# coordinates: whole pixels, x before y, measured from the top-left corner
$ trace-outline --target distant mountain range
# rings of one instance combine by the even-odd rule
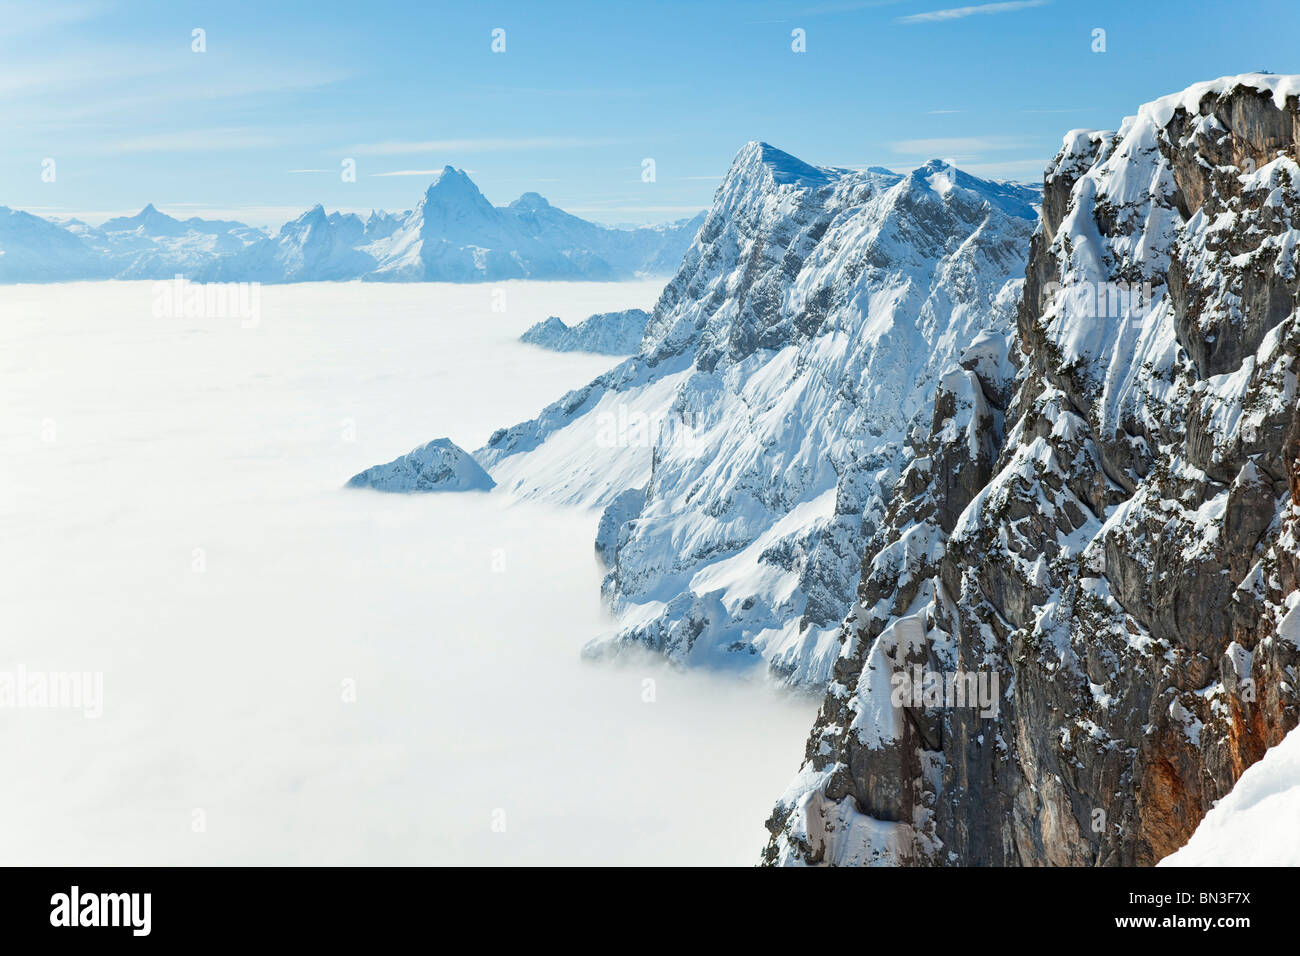
[[[595,224],[554,207],[533,191],[506,206],[494,208],[464,171],[446,166],[413,210],[395,214],[375,210],[366,218],[350,213],[327,213],[319,204],[281,227],[275,235],[236,221],[173,218],[149,204],[135,216],[114,218],[95,228],[78,219],[52,220],[0,206],[0,283],[47,282],[85,279],[162,279],[181,274],[196,281],[257,281],[265,283],[344,280],[473,282],[512,279],[606,280],[674,273],[705,215],[653,227],[618,229]]]

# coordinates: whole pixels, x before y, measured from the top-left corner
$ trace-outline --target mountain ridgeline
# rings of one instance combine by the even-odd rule
[[[0,282],[41,282],[86,279],[164,279],[179,274],[196,281],[283,283],[287,282],[355,280],[401,282],[424,281],[470,282],[515,279],[609,280],[672,273],[704,216],[659,226],[630,229],[607,228],[554,208],[538,193],[527,193],[506,207],[493,207],[464,172],[447,166],[412,211],[397,213],[374,211],[366,218],[350,213],[328,213],[318,205],[280,228],[274,236],[238,222],[192,218],[181,221],[159,211],[151,204],[135,216],[114,218],[95,228],[79,220],[53,221],[0,206]]]
[[[882,169],[855,171],[812,167],[764,143],[750,143],[736,157],[682,266],[656,303],[635,356],[544,410],[537,419],[497,432],[475,457],[509,493],[604,508],[598,550],[608,569],[602,589],[619,625],[587,646],[589,655],[604,656],[633,645],[659,651],[677,662],[737,670],[765,669],[785,683],[822,687],[832,674],[840,623],[850,607],[865,542],[883,517],[910,431],[928,415],[932,392],[948,365],[968,358],[1002,362],[1035,215],[1036,189],[981,180],[936,161],[904,176]]]

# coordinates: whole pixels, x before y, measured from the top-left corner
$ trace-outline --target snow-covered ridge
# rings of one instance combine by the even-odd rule
[[[368,469],[348,480],[348,488],[369,488],[389,492],[444,492],[489,491],[495,486],[493,480],[465,451],[446,438],[433,440],[387,464]]]
[[[629,309],[624,311],[594,314],[575,326],[569,326],[559,317],[551,316],[533,326],[519,337],[522,342],[561,352],[578,351],[615,355],[627,355],[636,352],[650,314],[640,309]]]
[[[933,390],[944,373],[977,340],[987,352],[1004,350],[1039,195],[1033,188],[980,180],[936,161],[908,175],[814,167],[763,143],[750,143],[739,151],[695,239],[651,315],[637,354],[544,410],[536,419],[497,432],[475,456],[506,493],[604,509],[596,548],[610,569],[602,590],[619,617],[618,629],[591,644],[590,654],[609,654],[628,644],[651,647],[684,664],[764,670],[790,683],[821,685],[831,676],[839,626],[852,598],[865,542],[882,517],[911,429],[929,418]]]
[[[447,166],[414,209],[398,214],[375,211],[366,217],[314,207],[270,235],[241,223],[193,218],[181,221],[149,205],[135,216],[114,218],[95,228],[78,220],[54,221],[0,207],[0,282],[39,282],[97,278],[171,278],[178,273],[199,281],[291,282],[360,279],[376,281],[492,281],[511,278],[603,280],[672,273],[704,216],[654,227],[614,230],[558,210],[534,192],[504,207],[493,207],[464,172]]]
[[[1281,111],[1287,110],[1289,101],[1300,96],[1300,74],[1247,73],[1227,76],[1194,84],[1182,91],[1161,97],[1140,107],[1138,116],[1158,127],[1166,127],[1179,109],[1189,114],[1199,114],[1201,102],[1207,97],[1220,97],[1240,87],[1270,96],[1276,108]]]

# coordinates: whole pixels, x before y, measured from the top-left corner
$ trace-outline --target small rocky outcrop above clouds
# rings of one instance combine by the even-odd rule
[[[642,309],[629,309],[624,311],[594,314],[576,326],[569,326],[558,317],[552,316],[534,325],[519,337],[521,342],[560,352],[584,352],[613,355],[628,355],[636,353],[650,315]]]
[[[440,438],[429,442],[390,462],[367,469],[350,479],[347,486],[355,488],[370,488],[387,492],[443,492],[490,491],[496,484],[485,470],[467,453],[448,439]]]

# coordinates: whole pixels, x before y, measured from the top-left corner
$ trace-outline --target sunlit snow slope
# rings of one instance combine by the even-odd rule
[[[880,520],[911,428],[929,421],[933,391],[942,373],[980,340],[968,361],[1002,361],[1039,195],[1031,188],[983,181],[935,161],[904,177],[885,170],[852,171],[812,167],[764,143],[750,143],[737,155],[683,264],[655,307],[637,355],[550,406],[536,419],[498,432],[475,456],[507,493],[605,509],[597,549],[609,567],[602,589],[619,617],[617,630],[594,641],[588,652],[601,655],[627,644],[645,645],[678,661],[727,668],[765,667],[788,682],[819,684],[829,679],[839,626],[852,598],[865,542]]]

